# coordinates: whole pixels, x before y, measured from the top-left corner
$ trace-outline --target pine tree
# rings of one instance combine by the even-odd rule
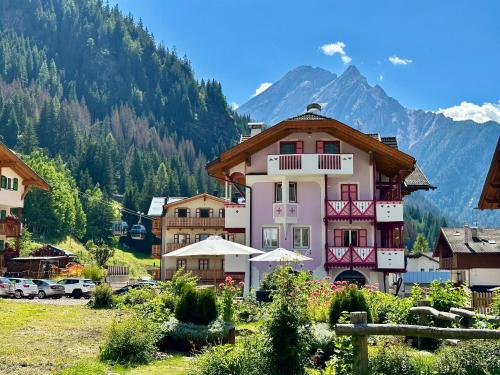
[[[420,233],[417,236],[415,241],[411,250],[412,253],[421,253],[428,252],[429,250],[429,245],[424,235]]]
[[[38,145],[38,140],[36,131],[32,120],[29,120],[26,124],[24,131],[20,140],[20,144],[19,148],[23,153],[30,154]]]

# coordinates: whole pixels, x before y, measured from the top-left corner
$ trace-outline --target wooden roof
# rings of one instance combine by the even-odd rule
[[[163,205],[164,208],[169,208],[174,206],[186,204],[184,203],[192,201],[199,199],[205,199],[203,200],[210,199],[224,204],[226,201],[222,198],[217,197],[207,193],[203,193],[194,196],[185,198],[186,199],[177,200],[171,203]]]
[[[386,175],[392,177],[398,174],[404,179],[414,170],[416,162],[414,158],[409,155],[351,127],[337,120],[318,115],[306,113],[302,115],[283,121],[250,138],[226,151],[213,161],[207,164],[208,173],[220,178],[224,178],[225,173],[231,168],[244,161],[253,154],[293,133],[308,133],[323,132],[344,141],[353,146],[366,152],[371,152],[377,164],[377,169]]]
[[[478,204],[479,209],[500,209],[500,138],[499,136],[496,149],[493,156],[491,163]]]
[[[0,167],[8,167],[12,169],[21,176],[23,180],[22,183],[28,188],[34,186],[44,190],[50,190],[49,184],[25,163],[11,150],[7,146],[0,142]]]

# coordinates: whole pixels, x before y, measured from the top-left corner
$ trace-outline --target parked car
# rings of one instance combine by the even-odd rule
[[[14,292],[14,286],[10,281],[8,278],[0,277],[0,296],[3,297],[9,297],[13,296]]]
[[[40,299],[49,298],[58,299],[65,295],[65,287],[51,280],[45,279],[34,279],[33,282],[37,285],[38,289],[38,298]]]
[[[95,288],[95,285],[91,279],[68,278],[58,281],[58,284],[63,285],[65,289],[65,294],[74,298],[79,299],[83,297],[90,298],[92,292]]]
[[[38,288],[36,284],[30,279],[18,278],[9,278],[10,282],[14,285],[14,298],[19,299],[26,297],[32,300],[38,293]]]

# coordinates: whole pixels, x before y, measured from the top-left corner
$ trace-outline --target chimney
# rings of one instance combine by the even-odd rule
[[[262,122],[251,122],[253,123],[248,123],[248,127],[250,128],[250,137],[252,137],[262,132],[262,131],[264,127],[264,123]]]
[[[306,110],[307,113],[318,114],[320,114],[322,108],[320,104],[316,103],[311,103],[307,105]]]
[[[467,244],[468,244],[470,239],[469,226],[466,224],[464,224],[464,243]]]

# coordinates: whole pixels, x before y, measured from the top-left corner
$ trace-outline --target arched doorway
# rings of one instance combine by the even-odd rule
[[[366,280],[365,276],[361,273],[357,271],[353,270],[348,270],[341,272],[335,279],[336,283],[338,281],[345,281],[351,283],[356,283],[360,286],[364,286],[366,284]]]

